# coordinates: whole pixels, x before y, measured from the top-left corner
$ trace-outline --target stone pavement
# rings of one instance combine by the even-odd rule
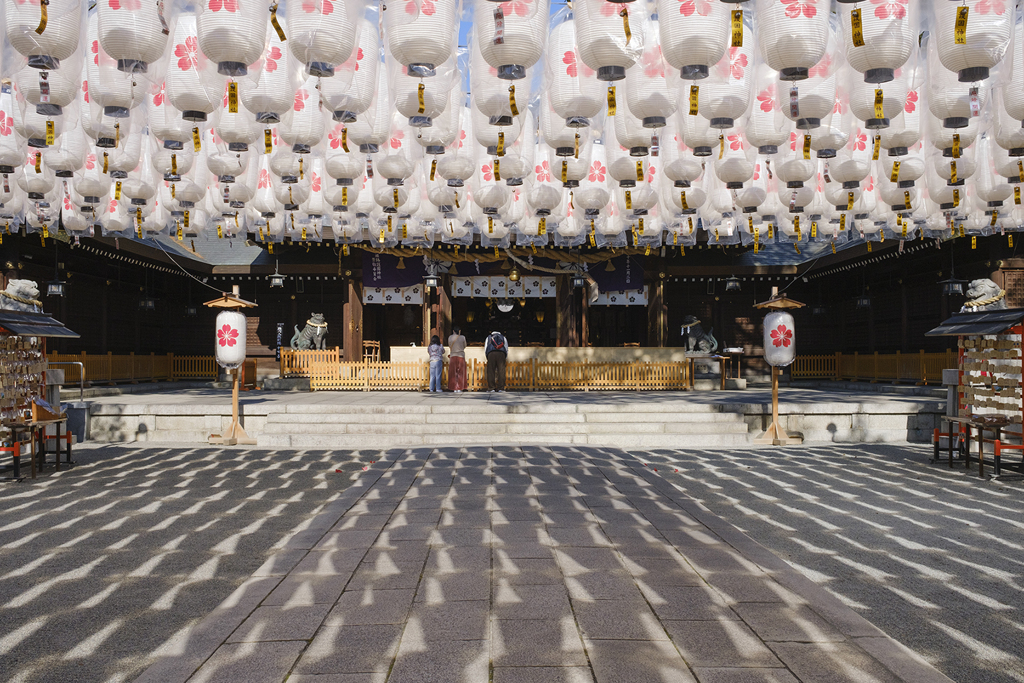
[[[749,538],[690,499],[650,467],[621,451],[584,447],[480,448],[392,450],[300,530],[282,543],[280,551],[194,629],[184,631],[161,647],[160,659],[137,680],[146,683],[201,682],[436,683],[614,683],[738,683],[949,681],[926,663]]]

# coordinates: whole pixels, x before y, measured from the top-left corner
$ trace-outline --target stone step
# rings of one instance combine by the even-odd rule
[[[411,404],[405,402],[379,403],[379,394],[373,397],[374,403],[318,404],[296,404],[287,406],[283,413],[290,415],[337,414],[486,414],[586,414],[605,413],[698,414],[702,415],[733,412],[743,413],[745,404],[729,404],[729,411],[723,411],[721,404],[690,403],[671,399],[660,401],[630,403],[596,402],[601,398],[600,394],[590,394],[596,397],[594,402],[580,401],[578,395],[573,396],[573,402],[558,403],[557,399],[544,401],[525,393],[523,402],[476,399],[465,399],[447,395],[441,396],[424,395],[422,402]]]
[[[669,448],[673,449],[743,447],[749,446],[748,435],[742,434],[675,435],[670,434],[590,435],[585,434],[479,435],[425,435],[421,434],[401,435],[302,435],[264,434],[258,436],[258,446],[269,448],[363,449],[370,448],[379,449],[402,447],[444,447],[478,445],[589,445],[633,449]]]
[[[299,425],[290,423],[268,422],[261,432],[265,434],[356,435],[443,435],[447,434],[462,435],[476,434],[485,435],[509,434],[530,435],[539,433],[548,434],[634,434],[657,433],[692,434],[744,434],[749,430],[743,421],[719,423],[670,422],[604,423],[552,422],[515,422],[495,421],[487,423],[472,422],[468,423],[451,422],[446,424],[410,424],[403,422],[340,422],[306,423]]]
[[[447,413],[421,413],[401,414],[397,419],[406,424],[434,424],[439,425],[476,423],[480,424],[511,423],[535,424],[554,423],[562,424],[575,423],[639,424],[646,423],[662,424],[666,422],[683,423],[725,423],[743,421],[743,414],[730,412],[708,413],[658,413],[655,421],[647,414],[602,412],[558,413],[530,413],[464,412],[459,414]],[[380,424],[381,420],[367,420],[367,415],[399,415],[395,413],[363,413],[340,410],[333,413],[317,413],[311,414],[274,412],[267,415],[267,424],[322,424],[327,420],[342,423],[369,422]]]

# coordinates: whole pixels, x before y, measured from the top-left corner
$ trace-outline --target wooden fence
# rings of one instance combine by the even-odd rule
[[[132,353],[126,355],[102,354],[83,354],[48,354],[47,361],[54,363],[66,363],[81,362],[84,368],[84,383],[89,384],[109,384],[121,382],[168,381],[195,379],[216,380],[218,373],[218,367],[213,356],[176,356],[172,354],[158,354],[139,355]],[[77,384],[81,379],[81,369],[76,365],[62,365],[58,368],[65,370],[65,384]]]
[[[544,362],[534,360],[506,363],[506,389],[523,391],[573,390],[578,391],[605,390],[685,390],[693,388],[691,363],[610,362],[606,363],[584,362],[580,363]],[[395,362],[342,362],[339,349],[320,351],[295,351],[282,349],[281,377],[309,377],[312,390],[393,390],[416,391],[426,390],[429,385],[429,366],[427,361]],[[486,363],[470,359],[467,363],[467,389],[472,392],[486,388]],[[441,378],[443,385],[447,387],[447,364]]]
[[[943,369],[956,368],[958,363],[957,352],[952,350],[947,352],[929,353],[924,352],[905,354],[898,352],[894,354],[843,354],[798,356],[790,368],[791,378],[796,379],[820,379],[904,383],[914,383],[920,385],[941,384]]]

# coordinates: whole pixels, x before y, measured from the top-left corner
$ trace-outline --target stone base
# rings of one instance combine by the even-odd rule
[[[263,389],[267,391],[311,391],[310,379],[306,378],[266,378],[263,383]]]

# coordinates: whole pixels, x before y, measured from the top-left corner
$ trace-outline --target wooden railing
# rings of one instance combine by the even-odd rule
[[[578,363],[532,361],[508,362],[506,366],[506,389],[522,391],[573,390],[578,391],[605,390],[685,390],[693,388],[691,363],[608,362],[604,363],[584,362]],[[319,351],[295,351],[282,349],[281,377],[308,377],[312,390],[394,390],[419,391],[429,387],[429,366],[427,360],[406,362],[341,362],[339,349]],[[467,363],[467,390],[474,391],[486,388],[486,363],[470,359]],[[447,387],[447,364],[441,378],[443,385]]]
[[[77,384],[81,379],[87,384],[110,384],[119,382],[162,381],[171,381],[187,379],[216,379],[218,371],[214,356],[176,356],[172,354],[158,354],[139,355],[132,353],[126,355],[102,354],[88,354],[84,352],[78,354],[47,354],[48,361],[56,363],[81,362],[85,376],[81,377],[82,369],[75,365],[63,365],[66,384]]]
[[[843,354],[798,356],[790,368],[791,378],[796,379],[818,379],[905,383],[914,383],[920,385],[941,384],[943,369],[957,368],[957,351],[930,353],[922,352],[906,354],[898,352],[894,354]]]

